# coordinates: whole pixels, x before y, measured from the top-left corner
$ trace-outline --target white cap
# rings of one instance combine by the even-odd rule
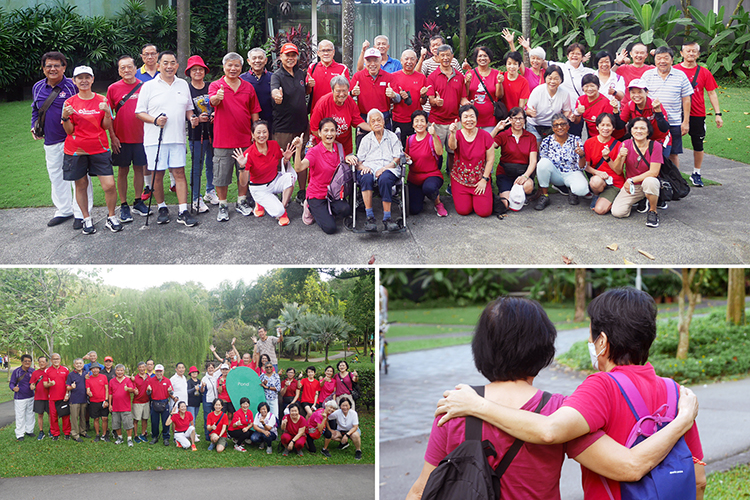
[[[82,74],[88,74],[92,76],[93,78],[94,74],[92,68],[88,66],[83,65],[75,68],[73,73],[73,77],[76,77]]]
[[[159,364],[157,364],[154,369],[154,371],[164,371],[164,369],[163,365]]]
[[[509,209],[515,211],[520,211],[524,204],[526,197],[524,190],[522,185],[518,184],[514,184],[510,191],[509,200]]]
[[[645,80],[639,79],[633,79],[628,85],[628,89],[633,88],[639,88],[648,91]]]
[[[224,363],[222,363],[219,368],[222,369],[230,369],[230,366],[228,364]]]
[[[381,53],[378,49],[374,48],[369,48],[365,51],[364,56],[364,58],[373,57],[382,58],[382,54]]]

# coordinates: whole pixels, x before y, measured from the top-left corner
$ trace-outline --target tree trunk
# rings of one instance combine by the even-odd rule
[[[727,306],[726,321],[736,325],[741,325],[745,323],[745,274],[743,268],[729,268],[728,273]]]
[[[309,360],[309,351],[310,345],[309,340],[306,344],[305,360],[303,361],[308,362]]]
[[[329,345],[327,342],[325,345],[325,364],[328,365],[329,359],[328,360]]]
[[[463,61],[467,56],[467,47],[466,40],[467,36],[466,31],[467,4],[467,0],[460,0],[460,8],[459,17],[460,31],[459,56],[458,60]]]
[[[354,62],[353,58],[354,48],[354,43],[353,36],[355,19],[354,8],[354,0],[342,0],[342,63],[352,70],[352,75],[354,72]]]
[[[677,359],[687,359],[689,344],[689,329],[697,299],[697,291],[694,287],[693,281],[697,272],[696,268],[691,269],[683,268],[681,272],[682,286],[678,299],[679,311],[679,326],[678,324],[679,339],[676,356]],[[684,309],[685,299],[687,298],[688,302],[688,306],[686,312]]]
[[[582,322],[585,318],[586,296],[586,268],[576,268],[575,273],[575,307],[574,322]]]
[[[227,39],[227,52],[236,52],[237,42],[236,36],[237,32],[237,0],[228,0],[228,16]]]
[[[531,22],[530,19],[530,6],[531,0],[522,0],[522,13],[521,11],[522,19],[522,34],[524,38],[529,39],[530,37]],[[524,50],[524,61],[527,67],[531,67],[530,66],[529,54]]]
[[[177,59],[180,67],[183,71],[187,66],[187,62],[190,52],[190,0],[177,0]]]

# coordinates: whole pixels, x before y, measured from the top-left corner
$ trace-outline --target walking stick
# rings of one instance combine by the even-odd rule
[[[155,182],[155,176],[157,169],[160,151],[160,149],[162,142],[164,130],[164,127],[161,127],[159,135],[156,155],[154,164],[154,168],[152,171],[152,192],[149,201],[146,220],[145,227],[148,227],[149,217],[151,213],[151,209],[152,201],[154,197]],[[162,113],[155,118],[155,122],[159,117],[165,115]]]

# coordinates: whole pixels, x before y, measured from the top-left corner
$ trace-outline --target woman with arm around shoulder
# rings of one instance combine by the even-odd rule
[[[412,124],[415,134],[407,138],[405,150],[407,157],[411,161],[407,178],[407,186],[409,190],[409,209],[411,215],[419,214],[423,211],[425,197],[431,200],[439,217],[447,217],[448,213],[440,198],[439,192],[444,182],[443,176],[438,166],[438,158],[442,158],[443,146],[433,124],[428,124],[428,114],[422,110],[417,110],[412,113]]]
[[[461,130],[458,129],[458,123],[454,122],[449,126],[448,147],[455,152],[454,165],[451,171],[451,188],[456,210],[460,215],[468,215],[475,211],[480,217],[487,217],[492,214],[493,204],[492,189],[489,181],[494,163],[494,150],[492,137],[488,132],[477,127],[477,109],[472,105],[468,104],[459,107],[459,117],[461,121]]]
[[[509,110],[509,118],[498,123],[492,133],[495,139],[495,144],[500,150],[501,154],[496,174],[496,179],[501,200],[508,208],[510,192],[514,184],[523,186],[524,192],[527,196],[531,194],[534,188],[534,179],[538,158],[538,148],[536,139],[533,134],[526,130],[526,112],[520,107],[515,107]]]
[[[598,197],[592,209],[596,214],[603,215],[609,212],[613,202],[623,186],[625,179],[621,174],[615,173],[612,167],[617,156],[621,145],[612,135],[615,128],[615,116],[609,113],[602,113],[596,119],[598,134],[588,139],[584,145],[584,150],[586,157],[586,172],[590,175],[589,184],[592,193]]]

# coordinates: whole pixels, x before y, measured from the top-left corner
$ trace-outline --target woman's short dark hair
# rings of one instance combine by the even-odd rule
[[[354,405],[353,404],[351,400],[348,396],[342,396],[339,400],[338,402],[339,408],[343,402],[347,402],[349,404],[350,408]]]
[[[341,361],[338,361],[336,367],[338,368],[341,363],[344,363],[346,366],[347,370],[349,369],[349,365],[347,361],[343,360],[339,360]]]
[[[270,412],[270,407],[267,402],[262,402],[258,404],[257,411],[260,412],[261,408],[265,406],[268,412]]]
[[[598,89],[600,86],[600,81],[597,75],[595,74],[587,74],[582,77],[581,83],[581,87],[582,87],[588,84],[595,84]]]
[[[313,365],[306,367],[306,372],[312,370],[314,372],[316,372],[316,370],[315,366],[311,366]]]
[[[287,408],[291,413],[291,409],[294,408],[296,408],[301,415],[302,411],[302,408],[300,403],[298,401],[287,406]]]
[[[326,370],[330,368],[334,373],[335,375],[335,371],[336,371],[333,366],[329,365],[324,368],[324,374]]]
[[[526,121],[527,117],[525,110],[521,107],[516,106],[518,107],[511,108],[508,113],[509,118],[510,117],[514,117],[520,114],[524,117],[524,121]]]
[[[240,400],[240,405],[246,402],[246,403],[250,404],[250,402],[249,398],[246,397],[242,397]]]
[[[586,49],[584,45],[580,43],[574,42],[569,45],[566,49],[566,54],[568,54],[577,49],[580,51],[582,56],[586,53]]]
[[[184,406],[187,407],[187,403],[184,401],[179,401],[177,404],[178,410],[182,405],[186,405]]]
[[[615,126],[615,118],[613,114],[604,112],[597,116],[595,123],[598,126],[605,118],[609,119],[613,127]]]
[[[427,112],[426,112],[422,109],[417,109],[412,113],[411,117],[411,121],[413,124],[415,117],[420,116],[424,117],[425,121],[429,122],[429,116]],[[347,367],[348,369],[348,364]]]
[[[510,51],[505,54],[504,61],[508,62],[506,61],[509,59],[516,61],[520,66],[523,62],[523,58],[519,52],[517,51]]]
[[[646,123],[648,130],[648,137],[652,136],[654,132],[653,126],[647,118],[640,116],[632,119],[628,122],[626,130],[630,135],[632,126],[637,122],[643,121],[642,122]]]
[[[475,365],[478,371],[492,382],[497,381],[511,381],[534,377],[554,360],[555,350],[556,329],[539,303],[528,299],[511,297],[501,297],[487,305],[481,315],[472,340],[472,349]]]
[[[601,50],[595,54],[593,61],[594,68],[598,68],[598,64],[601,59],[605,58],[609,58],[610,62],[610,66],[614,61],[614,57],[613,56],[609,51],[605,50]]]
[[[220,402],[222,404],[222,408],[224,403],[220,398],[215,398],[211,404],[212,408],[216,406],[214,405],[218,402]]]
[[[330,123],[334,125],[334,127],[337,127],[337,124],[333,117],[325,117],[319,122],[318,129],[320,131],[326,123]]]
[[[549,65],[545,71],[544,73],[544,77],[545,79],[554,72],[558,74],[561,80],[561,82],[564,82],[564,75],[562,70],[559,66],[555,65]]]
[[[296,373],[296,372],[295,368],[291,367],[287,368],[285,372],[287,373],[291,371],[291,372]]]
[[[608,290],[591,301],[587,310],[590,318],[592,340],[596,341],[602,333],[606,333],[609,344],[609,359],[617,365],[641,365],[647,362],[650,347],[656,337],[656,319],[657,311],[655,303],[652,297],[646,293],[631,287]]]
[[[465,104],[460,107],[458,111],[459,119],[461,119],[464,113],[470,110],[474,112],[476,118],[477,117],[478,119],[478,112],[475,106],[471,104]]]
[[[479,54],[479,51],[484,51],[490,60],[490,61],[494,60],[494,55],[492,51],[489,47],[485,46],[479,46],[474,49],[472,53],[472,57],[476,63],[476,59]]]
[[[264,355],[267,358],[269,363],[271,362],[271,359],[269,355],[265,353],[263,354],[261,354],[259,361],[262,365]]]
[[[265,125],[267,129],[267,130],[271,131],[269,125],[267,121],[261,119],[254,122],[252,124],[251,128],[253,133],[255,132],[256,128],[260,125]]]

